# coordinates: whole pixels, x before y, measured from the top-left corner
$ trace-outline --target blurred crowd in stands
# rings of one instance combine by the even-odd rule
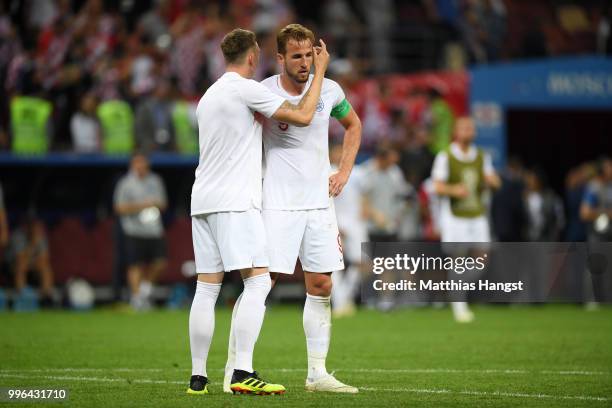
[[[223,35],[236,25],[257,31],[262,53],[258,79],[276,72],[275,35],[278,28],[295,21],[304,22],[326,41],[334,54],[330,75],[344,78],[351,86],[375,75],[422,70],[461,69],[470,63],[485,63],[497,60],[610,51],[610,1],[559,2],[515,0],[438,0],[384,1],[334,0],[329,1],[279,0],[235,0],[231,1],[197,0],[24,0],[8,0],[0,3],[0,84],[6,97],[0,99],[0,149],[12,149],[17,153],[43,153],[49,150],[88,152],[125,153],[136,147],[148,151],[178,151],[189,155],[197,151],[193,103],[224,70],[219,45]],[[365,139],[377,139],[378,117],[361,110]],[[400,112],[386,112],[383,121],[397,123]],[[32,140],[24,143],[24,133]]]

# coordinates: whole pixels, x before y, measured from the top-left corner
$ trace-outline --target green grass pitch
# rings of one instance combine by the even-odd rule
[[[0,387],[60,387],[69,389],[69,401],[51,406],[108,407],[236,407],[240,406],[381,407],[411,406],[422,407],[612,407],[612,308],[589,313],[576,306],[505,307],[501,306],[475,307],[476,321],[468,326],[453,323],[449,310],[418,309],[390,312],[360,311],[356,316],[334,321],[328,367],[341,380],[361,388],[358,395],[309,394],[303,390],[306,369],[305,342],[301,325],[301,306],[269,306],[256,351],[255,364],[263,378],[284,384],[288,390],[284,396],[234,396],[221,393],[222,369],[225,361],[230,313],[228,308],[217,308],[215,336],[208,363],[211,395],[190,397],[185,393],[190,373],[190,359],[187,327],[188,311],[160,311],[138,314],[101,310],[89,313],[49,312],[30,314],[0,313]],[[21,402],[12,406],[25,407],[35,405]],[[12,405],[1,401],[0,408]]]

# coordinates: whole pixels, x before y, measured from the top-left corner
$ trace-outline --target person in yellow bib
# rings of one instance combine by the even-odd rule
[[[475,124],[473,118],[465,116],[457,118],[454,128],[454,139],[449,148],[438,153],[434,161],[432,172],[435,192],[442,198],[440,217],[441,242],[455,242],[486,243],[490,241],[490,231],[484,194],[487,189],[496,189],[501,186],[501,182],[492,165],[491,157],[473,144],[476,135]],[[456,321],[464,323],[470,322],[475,318],[465,301],[461,302],[451,302],[453,313]],[[471,251],[476,257],[487,245],[474,245]]]

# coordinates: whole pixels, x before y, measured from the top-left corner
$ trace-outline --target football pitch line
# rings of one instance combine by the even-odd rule
[[[398,369],[374,368],[338,368],[333,371],[340,372],[365,373],[422,374],[493,374],[526,375],[540,374],[549,375],[604,376],[612,375],[612,372],[608,371],[568,370],[562,370],[558,371],[550,370],[503,369],[461,369],[439,368],[421,368]],[[181,371],[188,370],[184,368],[171,367],[167,368],[130,368],[126,367],[114,368],[95,368],[91,367],[71,368],[61,367],[63,368],[23,369],[0,369],[0,373],[23,372],[33,373],[58,372],[151,372],[166,372],[174,370]],[[261,371],[289,372],[305,372],[306,368],[262,368]],[[223,371],[223,369],[211,369],[211,371]]]
[[[520,393],[500,391],[487,391],[465,390],[456,391],[445,389],[396,388],[383,388],[361,387],[360,390],[370,392],[401,392],[419,394],[434,394],[457,395],[512,398],[535,399],[562,400],[576,400],[606,402],[611,400],[606,397],[600,397],[588,395],[560,395]],[[12,373],[7,373],[5,369],[0,372],[0,378],[11,378],[33,380],[32,379],[61,381],[97,382],[139,384],[167,384],[186,385],[187,381],[144,379],[112,378],[104,377],[100,377],[53,375],[46,375],[32,376],[32,371],[28,371],[26,374]],[[290,387],[301,387],[301,385],[293,384],[289,384]]]

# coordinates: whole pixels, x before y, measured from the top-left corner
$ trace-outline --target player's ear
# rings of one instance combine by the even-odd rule
[[[280,53],[277,53],[277,62],[281,67],[284,66],[284,55]]]

